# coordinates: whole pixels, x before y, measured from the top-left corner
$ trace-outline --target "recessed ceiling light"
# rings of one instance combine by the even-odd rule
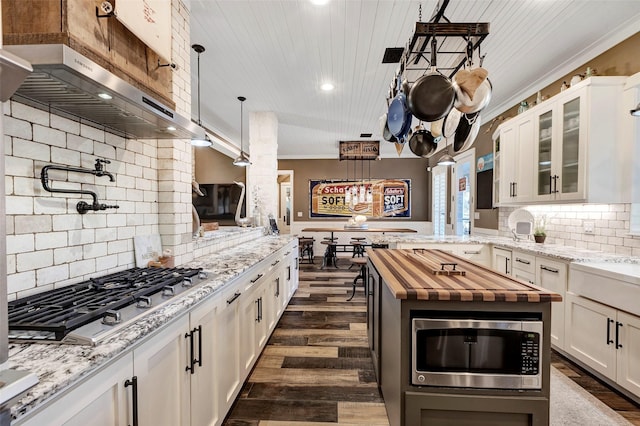
[[[172,126],[168,126],[167,129],[169,131],[175,131],[176,129],[176,127]]]
[[[106,93],[99,93],[98,96],[99,97],[106,100],[111,100],[112,98],[112,96]]]
[[[324,5],[328,3],[330,1],[328,0],[310,0],[312,4],[317,5]]]
[[[332,91],[334,89],[334,85],[331,83],[325,83],[321,85],[321,90],[326,91]]]

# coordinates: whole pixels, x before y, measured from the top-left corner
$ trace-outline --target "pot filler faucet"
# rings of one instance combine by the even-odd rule
[[[92,174],[98,177],[108,176],[111,182],[115,181],[114,177],[111,173],[104,170],[104,164],[110,164],[110,160],[100,159],[96,159],[94,170],[88,169],[64,166],[50,165],[44,166],[41,171],[41,181],[44,189],[49,192],[84,194],[91,195],[93,199],[93,203],[91,204],[81,201],[77,203],[76,208],[80,214],[84,214],[88,211],[93,210],[93,211],[104,210],[111,208],[119,208],[119,205],[108,205],[99,203],[96,192],[87,190],[65,189],[55,189],[50,187],[48,174],[49,170],[56,170],[81,173]]]

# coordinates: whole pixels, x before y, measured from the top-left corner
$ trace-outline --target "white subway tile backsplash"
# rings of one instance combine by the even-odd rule
[[[48,233],[52,231],[52,215],[18,215],[14,217],[14,228],[12,233],[17,234]]]
[[[11,254],[28,252],[32,252],[35,247],[35,239],[33,234],[29,234],[15,235],[8,234],[6,238],[6,250],[7,254]]]
[[[53,265],[53,250],[48,249],[38,251],[22,253],[18,253],[16,257],[16,270],[19,272],[23,272],[35,269],[51,266]]]
[[[91,244],[95,242],[95,231],[92,229],[81,229],[77,230],[72,230],[68,231],[69,245],[82,245]]]
[[[50,118],[50,124],[52,128],[57,129],[70,134],[79,135],[80,131],[80,123],[76,121],[60,116],[51,113]]]
[[[55,147],[51,147],[51,163],[56,164],[61,164],[69,166],[80,167],[81,157],[79,152],[70,149]]]
[[[36,272],[36,278],[38,285],[43,285],[54,284],[69,278],[69,264],[64,264],[62,265],[54,266],[38,269]]]
[[[62,131],[48,127],[36,124],[33,124],[33,141],[45,144],[51,146],[56,146],[62,148],[66,148],[66,134]]]
[[[100,257],[96,259],[96,269],[100,271],[115,268],[118,266],[118,258],[117,254],[112,254],[114,255],[109,255]]]
[[[72,134],[67,134],[67,148],[83,153],[93,154],[93,141],[85,137],[80,136]]]
[[[93,155],[99,158],[111,160],[116,158],[116,148],[110,145],[104,143],[94,142],[94,146]],[[110,165],[106,165],[106,170],[111,171],[112,169]]]
[[[95,273],[96,271],[96,263],[95,259],[88,259],[74,262],[69,264],[69,278],[76,278]]]
[[[15,137],[26,140],[32,140],[32,127],[31,123],[27,121],[21,120],[8,116],[4,116],[3,123],[3,128],[4,134],[10,136]]]
[[[107,248],[108,246],[106,242],[95,242],[97,243],[85,245],[83,248],[83,259],[87,259],[95,258],[108,255]]]
[[[29,271],[25,272],[12,274],[7,276],[7,290],[8,294],[21,292],[28,289],[32,288],[36,286],[36,282],[35,271]]]
[[[54,249],[54,264],[57,265],[72,263],[83,259],[83,250],[81,245],[74,246],[70,246],[56,249]]]
[[[48,112],[14,101],[12,101],[11,116],[18,119],[24,120],[31,123],[36,123],[48,127],[50,123],[50,116]]]
[[[32,197],[24,196],[5,196],[6,204],[6,214],[13,214],[24,215],[33,214],[34,210],[34,202]]]
[[[81,123],[80,128],[80,135],[89,139],[100,142],[105,142],[105,130],[101,129]]]
[[[8,276],[10,300],[59,286],[69,285],[88,278],[135,265],[133,236],[160,232],[160,216],[174,220],[163,225],[163,245],[177,253],[177,262],[193,260],[193,244],[191,240],[191,203],[192,149],[188,140],[140,140],[126,139],[85,124],[12,101],[4,103],[5,182],[7,210]],[[111,160],[105,169],[114,174],[116,181],[87,174],[50,171],[51,187],[59,189],[84,189],[96,192],[100,202],[120,205],[120,209],[78,214],[75,207],[78,201],[92,202],[91,196],[85,195],[45,192],[39,181],[40,170],[48,163],[93,169],[97,157]],[[186,116],[191,115],[189,17],[176,14],[183,7],[182,2],[173,1],[174,19],[179,28],[173,28],[174,38],[182,41],[174,55],[183,65],[174,75],[172,90],[177,111]],[[159,203],[160,192],[167,192],[165,196],[170,202]]]

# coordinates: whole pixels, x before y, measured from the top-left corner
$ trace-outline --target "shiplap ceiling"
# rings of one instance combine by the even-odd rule
[[[372,139],[380,139],[382,157],[397,157],[394,145],[382,140],[379,117],[387,110],[387,93],[399,64],[382,64],[385,47],[405,47],[414,31],[420,5],[423,22],[428,22],[438,8],[437,1],[345,0],[330,0],[320,7],[309,0],[190,0],[191,42],[203,45],[207,49],[200,57],[200,112],[203,125],[234,145],[240,146],[240,103],[236,97],[244,95],[244,149],[249,150],[249,112],[272,111],[278,117],[278,158],[338,158],[338,140],[360,140],[360,133],[373,133]],[[490,35],[483,41],[481,52],[493,86],[491,103],[481,114],[485,122],[606,50],[637,32],[640,27],[640,0],[451,0],[444,14],[452,22],[490,22]],[[192,115],[197,119],[196,53],[191,50],[192,90]],[[336,86],[333,92],[322,92],[319,85],[329,80]],[[457,58],[450,56],[437,58],[439,67]],[[407,146],[402,157],[413,157]]]

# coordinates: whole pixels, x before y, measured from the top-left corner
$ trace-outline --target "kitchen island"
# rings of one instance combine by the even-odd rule
[[[549,420],[550,320],[552,302],[562,300],[560,295],[520,281],[439,250],[376,249],[369,252],[367,288],[368,337],[377,379],[383,394],[391,426],[430,424],[498,424],[546,425]],[[510,332],[497,330],[499,323],[521,324],[523,340],[511,348],[507,347],[515,339],[500,337]],[[438,329],[429,344],[419,325],[429,321],[454,324],[448,330]],[[446,349],[436,354],[428,345],[436,341]],[[456,362],[461,350],[471,350],[468,359]],[[474,354],[472,346],[487,351],[490,357]],[[516,356],[523,362],[515,368],[507,364]],[[531,324],[540,326],[536,333],[528,331]],[[477,324],[484,324],[484,330],[474,329]],[[476,357],[481,365],[473,367]]]

